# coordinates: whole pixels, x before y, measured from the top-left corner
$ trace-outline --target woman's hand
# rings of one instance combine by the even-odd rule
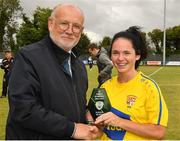
[[[100,125],[104,125],[105,126],[109,125],[114,126],[118,126],[119,122],[120,122],[121,118],[116,115],[115,114],[111,112],[108,112],[103,114],[97,118],[96,119],[95,124]]]
[[[164,126],[148,123],[139,123],[119,117],[111,112],[107,112],[109,113],[105,113],[98,117],[95,122],[96,125],[106,126],[111,125],[109,126],[114,126],[119,127],[125,130],[140,136],[145,137],[151,139],[163,139],[165,135],[166,128]]]

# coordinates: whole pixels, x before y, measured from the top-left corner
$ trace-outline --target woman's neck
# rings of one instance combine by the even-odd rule
[[[134,78],[137,74],[138,73],[137,70],[133,70],[133,71],[125,73],[118,73],[118,82],[121,83],[125,83],[129,81]]]

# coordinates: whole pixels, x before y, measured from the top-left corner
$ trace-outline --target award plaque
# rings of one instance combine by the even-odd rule
[[[111,105],[105,89],[103,88],[94,88],[88,104],[88,108],[93,118],[93,119],[97,119],[96,118],[104,113],[109,112],[111,108]]]

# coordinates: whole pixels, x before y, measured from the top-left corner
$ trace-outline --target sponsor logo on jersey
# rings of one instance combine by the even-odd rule
[[[122,127],[108,125],[107,127],[106,125],[107,130],[110,130],[115,131],[113,130],[120,131],[124,131],[124,129],[120,128]]]
[[[122,140],[123,139],[126,132],[126,131],[122,129],[119,127],[111,126],[106,127],[108,128],[104,128],[104,131],[105,133],[108,137],[109,138],[113,140]]]

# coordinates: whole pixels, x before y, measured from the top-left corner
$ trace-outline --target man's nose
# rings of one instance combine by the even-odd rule
[[[66,33],[71,34],[73,34],[73,25],[71,23],[66,31]]]

